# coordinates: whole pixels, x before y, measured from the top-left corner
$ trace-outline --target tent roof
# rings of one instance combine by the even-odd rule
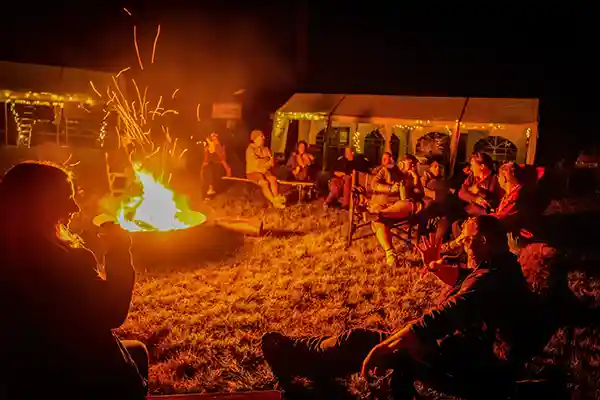
[[[403,120],[456,121],[460,115],[466,98],[362,95],[318,94],[297,93],[293,95],[279,111],[286,112],[322,113],[328,114],[332,113],[337,116],[361,119],[380,118]],[[470,98],[462,122],[477,123],[518,124],[537,123],[538,115],[538,99],[480,98]]]
[[[102,91],[113,82],[111,78],[112,74],[103,72],[61,67],[19,63],[5,62],[0,62],[0,91],[8,91],[16,93],[25,93],[29,92],[40,93],[49,93],[57,95],[87,95],[91,97],[97,97],[90,85],[91,80],[97,88]]]

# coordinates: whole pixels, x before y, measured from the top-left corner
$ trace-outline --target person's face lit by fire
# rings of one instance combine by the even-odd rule
[[[345,148],[344,154],[346,159],[351,160],[354,158],[354,152],[351,147],[350,149],[349,147],[347,148]]]
[[[393,164],[393,160],[391,155],[389,153],[385,152],[382,156],[381,163],[382,166],[388,166]]]
[[[264,133],[260,132],[260,134],[257,134],[253,142],[256,146],[260,147],[264,146],[265,142],[265,138]]]
[[[298,148],[297,150],[299,155],[302,155],[306,153],[306,147],[304,143],[300,143],[298,144]]]
[[[401,165],[401,169],[406,172],[414,170],[416,168],[416,164],[412,158],[405,158],[402,163]]]
[[[210,141],[215,144],[218,144],[220,142],[219,137],[219,136],[216,132],[212,132],[210,135]]]
[[[437,161],[433,161],[430,166],[429,169],[433,176],[438,177],[441,175],[441,170],[440,165]]]
[[[54,213],[49,214],[49,222],[55,226],[59,224],[68,225],[74,215],[78,213],[81,210],[76,200],[76,193],[73,185],[71,181],[67,179],[59,185],[53,195],[51,195],[53,198],[53,205]]]
[[[491,250],[487,240],[483,235],[479,233],[477,221],[475,218],[471,218],[464,223],[461,235],[459,239],[463,245],[466,254],[468,258],[467,266],[471,268],[476,268],[479,263],[488,258],[491,254]]]

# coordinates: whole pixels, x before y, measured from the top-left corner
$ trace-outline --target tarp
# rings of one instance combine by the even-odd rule
[[[303,93],[296,93],[278,111],[287,112],[320,113],[332,114],[337,117],[357,119],[365,122],[370,119],[384,119],[402,121],[436,121],[453,122],[457,120],[467,98],[397,96],[367,95],[313,94]],[[526,124],[537,124],[538,118],[538,99],[485,98],[470,98],[462,123],[486,123],[519,125]]]
[[[57,95],[88,95],[96,99],[97,97],[90,85],[91,80],[101,93],[105,92],[107,86],[112,84],[112,74],[108,73],[88,70],[31,64],[4,62],[0,62],[0,91],[22,92],[49,93]]]

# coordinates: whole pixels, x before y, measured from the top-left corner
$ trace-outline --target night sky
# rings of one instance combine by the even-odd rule
[[[0,59],[109,70],[113,71],[137,63],[133,46],[132,27],[137,24],[142,50],[148,58],[158,23],[162,28],[154,73],[160,82],[174,86],[183,85],[196,95],[224,99],[237,89],[248,88],[271,112],[294,91],[384,94],[518,97],[541,97],[541,151],[552,158],[565,149],[585,146],[599,137],[590,119],[595,113],[598,69],[596,37],[600,38],[593,10],[537,6],[500,9],[495,5],[486,10],[449,4],[423,4],[420,10],[397,2],[346,2],[303,2],[307,8],[306,30],[307,72],[302,76],[298,73],[297,36],[302,4],[299,0],[250,2],[221,0],[197,2],[202,6],[190,6],[192,1],[153,2],[152,8],[143,2],[74,2],[37,4],[12,2],[1,27]],[[127,7],[134,15],[129,17],[122,8]]]

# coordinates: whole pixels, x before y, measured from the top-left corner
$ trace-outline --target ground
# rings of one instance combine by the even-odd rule
[[[383,254],[372,237],[358,242],[346,251],[344,237],[347,213],[339,210],[323,211],[318,203],[290,207],[284,210],[267,209],[259,203],[233,199],[226,194],[210,201],[211,215],[241,215],[264,219],[265,227],[299,232],[292,235],[270,235],[260,238],[246,238],[242,246],[231,255],[212,262],[197,261],[193,266],[170,265],[141,273],[136,288],[130,316],[119,332],[122,337],[140,339],[148,344],[151,355],[150,386],[153,394],[196,392],[238,391],[274,388],[275,382],[262,357],[259,344],[261,336],[268,331],[279,330],[291,335],[334,334],[348,328],[363,327],[393,329],[419,316],[437,300],[441,286],[431,275],[421,279],[419,267],[413,266],[390,268],[382,264]],[[600,344],[596,329],[576,329],[574,342],[566,343],[565,329],[558,331],[547,347],[547,354],[536,363],[568,365],[573,398],[600,398]],[[587,273],[574,271],[570,275],[571,287],[578,296],[592,296],[597,304],[600,281]],[[356,395],[366,396],[366,384],[354,376],[349,385]],[[562,212],[568,206],[563,202],[552,206]]]

